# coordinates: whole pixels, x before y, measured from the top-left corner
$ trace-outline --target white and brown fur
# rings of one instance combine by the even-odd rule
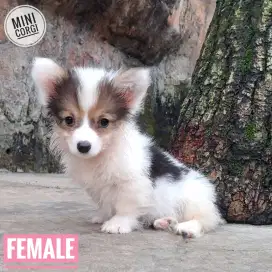
[[[102,69],[87,67],[76,67],[69,71],[62,68],[52,60],[44,58],[35,58],[32,70],[32,76],[42,104],[47,108],[49,113],[53,118],[52,148],[60,151],[67,171],[75,181],[79,182],[97,205],[97,211],[92,218],[93,223],[102,224],[101,231],[108,233],[128,233],[145,225],[151,225],[158,229],[171,229],[176,233],[191,237],[199,237],[205,232],[215,229],[222,221],[220,214],[215,203],[216,197],[214,188],[207,178],[198,172],[187,167],[156,146],[151,138],[139,130],[135,117],[139,112],[150,82],[149,70],[145,68],[133,68],[125,70],[109,71]],[[105,119],[109,121],[105,128]],[[83,142],[83,149],[79,148]]]

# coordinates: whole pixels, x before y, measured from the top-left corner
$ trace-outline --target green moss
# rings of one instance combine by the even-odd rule
[[[241,163],[242,162],[236,161],[231,161],[230,164],[229,170],[231,173],[233,175],[238,177],[242,175],[243,173],[243,167]]]
[[[243,5],[242,10],[240,16],[235,23],[237,27],[238,47],[240,56],[240,70],[243,75],[247,75],[251,70],[254,62],[254,58],[256,45],[256,39],[259,33],[258,24],[259,19],[261,15],[261,9],[260,2],[256,1],[251,9],[249,10],[245,7],[249,4],[244,1],[242,5]]]
[[[250,48],[248,48],[245,53],[244,56],[244,57],[241,62],[241,71],[243,74],[247,74],[250,70],[252,66],[253,62],[254,53],[252,49]]]
[[[252,123],[251,123],[247,125],[245,129],[245,135],[248,140],[253,140],[255,138],[256,130],[256,125]]]
[[[154,119],[149,112],[144,112],[141,116],[142,120],[144,120],[145,125],[145,129],[148,134],[152,136],[156,135],[155,134],[155,126],[156,124]]]
[[[144,124],[145,130],[149,135],[154,136],[155,134],[156,126],[156,122],[154,117],[152,108],[151,103],[151,99],[149,96],[146,100],[146,101],[143,113],[140,116],[141,123]]]

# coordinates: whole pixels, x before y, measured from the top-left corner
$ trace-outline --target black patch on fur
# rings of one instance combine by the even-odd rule
[[[150,177],[155,184],[156,179],[162,176],[169,175],[173,177],[173,181],[179,181],[182,175],[184,174],[184,175],[188,173],[189,171],[190,170],[186,167],[180,166],[175,165],[163,152],[161,149],[155,146],[151,146],[150,148],[151,156],[151,162]]]
[[[58,119],[60,119],[59,113],[65,109],[64,107],[66,102],[68,101],[72,104],[77,106],[79,109],[79,104],[77,94],[77,90],[80,83],[79,82],[77,77],[76,76],[74,71],[68,70],[67,72],[67,76],[61,79],[57,82],[56,81],[54,85],[54,89],[49,99],[48,105],[47,107],[50,115]]]

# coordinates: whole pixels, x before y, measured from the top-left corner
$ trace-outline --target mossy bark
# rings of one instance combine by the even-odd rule
[[[185,162],[201,169],[214,180],[219,196],[219,203],[226,218],[231,222],[241,222],[257,224],[272,224],[272,218],[272,59],[272,0],[218,0],[216,11],[207,36],[202,52],[195,69],[192,84],[187,96],[182,104],[179,121],[173,133],[172,150],[173,154]]]

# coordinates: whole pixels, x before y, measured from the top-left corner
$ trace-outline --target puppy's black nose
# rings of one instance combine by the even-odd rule
[[[78,141],[77,148],[80,153],[87,153],[91,148],[91,144],[87,141],[80,141],[79,143]]]

